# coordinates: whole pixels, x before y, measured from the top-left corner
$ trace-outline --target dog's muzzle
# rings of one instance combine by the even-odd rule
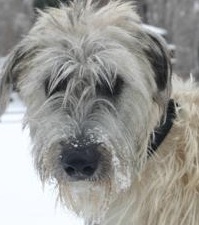
[[[67,175],[71,178],[76,181],[80,180],[84,180],[90,178],[94,175],[98,168],[101,155],[98,151],[99,144],[94,143],[84,144],[74,143],[72,144],[64,145],[61,157],[61,163]]]

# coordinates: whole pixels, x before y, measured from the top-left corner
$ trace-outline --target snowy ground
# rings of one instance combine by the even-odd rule
[[[27,130],[22,132],[21,120],[23,116],[24,107],[17,101],[13,101],[7,112],[3,117],[0,123],[0,177],[1,181],[0,186],[0,225],[12,225],[16,224],[25,225],[45,225],[43,224],[52,225],[83,225],[82,221],[78,220],[74,215],[66,211],[59,206],[55,207],[55,200],[56,196],[53,192],[52,188],[48,187],[43,192],[41,184],[34,170],[30,152],[30,147]]]

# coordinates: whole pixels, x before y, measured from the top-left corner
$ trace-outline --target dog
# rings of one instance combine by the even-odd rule
[[[119,0],[109,1],[105,4],[88,0],[81,1],[75,0],[69,6],[63,5],[58,8],[50,8],[41,13],[33,27],[28,34],[14,49],[10,54],[1,74],[0,83],[0,112],[3,114],[9,101],[10,92],[14,88],[19,94],[27,109],[24,120],[29,129],[33,147],[32,151],[35,167],[39,174],[42,182],[54,184],[58,191],[59,198],[62,204],[84,219],[86,225],[195,225],[199,224],[199,118],[199,86],[191,80],[185,81],[173,75],[166,44],[160,37],[143,27],[140,19],[136,12],[136,8],[132,2],[124,2]]]

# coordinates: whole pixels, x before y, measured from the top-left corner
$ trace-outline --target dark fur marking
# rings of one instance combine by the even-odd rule
[[[45,92],[46,96],[47,96],[49,97],[58,92],[64,92],[66,89],[68,83],[68,79],[61,80],[57,86],[50,92],[49,90],[50,88],[50,83],[49,85],[50,81],[49,78],[45,80],[45,85],[44,83],[45,88]]]
[[[102,96],[110,98],[114,98],[121,94],[124,83],[124,81],[120,78],[122,77],[118,76],[117,77],[115,81],[112,86],[113,87],[109,87],[109,85],[104,81],[103,80],[101,84],[97,84],[96,87],[96,94]]]
[[[149,61],[150,61],[152,68],[155,73],[156,77],[155,78],[157,86],[160,91],[163,91],[167,86],[168,79],[171,72],[171,64],[169,59],[163,47],[159,41],[158,39],[149,34],[150,39],[151,39],[154,44],[155,47],[159,49],[159,51],[156,51],[155,48],[154,48],[150,46],[150,49],[145,49],[145,52]]]
[[[109,98],[113,98],[118,96],[122,91],[123,85],[124,85],[124,81],[118,76],[112,86],[113,87],[109,87],[107,83],[104,81],[102,81],[96,85],[96,94],[99,96],[101,96]],[[45,80],[44,85],[46,97],[47,96],[49,97],[58,92],[64,92],[66,89],[69,81],[68,80],[69,78],[63,80],[59,82],[59,83],[54,89],[50,91],[50,80],[49,78]]]
[[[70,2],[72,2],[72,0],[58,0],[60,1],[56,0],[34,0],[33,4],[33,8],[38,8],[42,10],[43,10],[47,7],[51,7],[58,8],[60,7],[60,3],[66,3],[64,4],[69,5]]]

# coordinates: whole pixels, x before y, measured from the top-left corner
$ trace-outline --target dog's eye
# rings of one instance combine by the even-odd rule
[[[101,83],[97,84],[96,87],[96,94],[102,96],[108,97],[109,98],[118,96],[122,91],[122,90],[124,83],[124,82],[120,76],[118,76],[115,81],[111,84],[110,85],[105,81],[101,81]]]
[[[51,96],[56,93],[59,92],[64,92],[66,89],[68,81],[67,79],[63,80],[60,81],[53,90],[50,90],[49,81],[49,80],[48,78],[45,82],[45,92],[47,96]]]

